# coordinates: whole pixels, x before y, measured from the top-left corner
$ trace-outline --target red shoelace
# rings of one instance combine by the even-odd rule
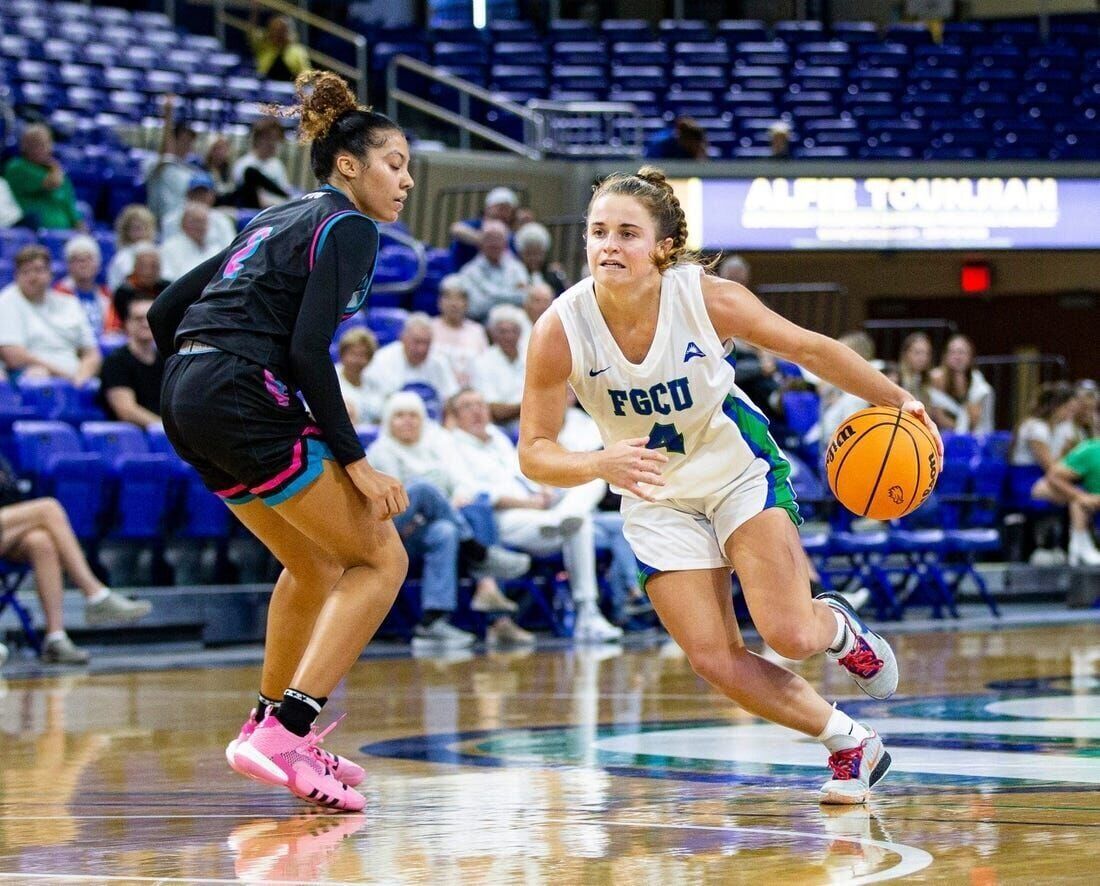
[[[863,638],[857,636],[855,646],[849,654],[840,659],[839,663],[851,672],[862,678],[870,678],[876,675],[882,667],[884,663],[874,652]]]
[[[835,780],[843,780],[858,779],[863,753],[862,744],[854,748],[840,750],[832,753],[828,760],[828,765],[832,772]]]

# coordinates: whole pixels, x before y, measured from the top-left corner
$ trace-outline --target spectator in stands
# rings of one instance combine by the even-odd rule
[[[941,429],[953,430],[960,433],[985,433],[993,430],[994,392],[982,373],[974,365],[974,346],[966,335],[956,334],[948,340],[940,366],[930,372],[930,414]]]
[[[186,194],[186,202],[176,211],[163,217],[161,224],[161,233],[166,240],[180,231],[184,206],[188,203],[197,203],[210,208],[208,228],[205,243],[206,248],[219,251],[229,245],[235,237],[237,232],[235,220],[224,211],[214,209],[217,198],[214,179],[207,172],[194,172],[189,181]]]
[[[341,391],[349,416],[354,424],[377,423],[382,417],[384,398],[365,377],[364,371],[371,362],[378,348],[377,338],[370,330],[360,327],[348,330],[340,338],[338,343],[339,361],[336,367]]]
[[[285,137],[283,126],[279,119],[269,116],[255,121],[250,133],[251,149],[233,164],[234,192],[222,201],[241,208],[265,208],[285,201],[291,197],[293,191],[286,168],[279,156],[279,152]]]
[[[131,204],[123,208],[114,224],[116,247],[116,251],[107,268],[107,287],[113,291],[119,287],[133,271],[135,250],[140,245],[154,243],[157,230],[155,217],[148,208],[140,204]]]
[[[94,575],[74,534],[64,508],[54,498],[37,498],[25,500],[20,481],[5,459],[0,456],[0,556],[30,565],[46,623],[46,633],[41,657],[43,662],[54,664],[86,664],[89,654],[75,645],[65,631],[63,617],[63,570],[82,592],[85,600],[85,622],[91,626],[115,622],[133,622],[148,615],[152,607],[148,601],[127,599],[105,587]],[[0,653],[0,664],[5,656]]]
[[[931,401],[930,386],[930,376],[933,365],[933,345],[928,335],[922,332],[912,332],[902,342],[899,357],[899,384],[906,390],[911,392],[917,399],[926,404]]]
[[[202,262],[222,251],[228,244],[220,244],[210,242],[210,217],[212,213],[208,206],[197,202],[190,202],[184,207],[180,222],[180,230],[165,240],[160,247],[160,277],[170,282],[176,279]]]
[[[551,236],[546,227],[536,222],[530,222],[517,229],[514,238],[515,249],[528,274],[527,282],[528,287],[543,282],[551,287],[553,296],[557,296],[568,288],[569,283],[559,265],[547,261],[551,244]]]
[[[770,144],[770,154],[773,159],[785,159],[791,157],[791,126],[784,121],[775,121],[768,129]]]
[[[24,129],[20,142],[20,155],[9,160],[4,171],[4,176],[24,215],[33,216],[38,227],[52,230],[83,229],[85,225],[77,205],[73,185],[53,152],[53,139],[49,128],[42,124],[33,124]]]
[[[514,436],[518,431],[518,420],[523,391],[525,368],[524,354],[519,351],[519,342],[526,323],[526,316],[522,310],[512,305],[500,304],[490,311],[487,324],[488,333],[493,345],[476,361],[471,384],[488,402],[492,422],[502,426]]]
[[[735,254],[724,257],[718,268],[718,276],[749,288],[751,278],[751,273],[749,265],[741,256]]]
[[[556,296],[552,288],[547,283],[536,283],[529,286],[523,304],[524,321],[518,348],[521,355],[525,357],[530,337],[531,330],[538,319],[548,310]]]
[[[1055,439],[1055,428],[1067,419],[1071,421],[1077,406],[1073,387],[1065,382],[1042,384],[1036,395],[1027,416],[1015,429],[1010,450],[1009,464],[1018,466],[1037,465],[1046,471],[1069,451],[1064,436],[1060,441]]]
[[[294,21],[287,15],[275,15],[270,18],[265,29],[258,28],[258,5],[255,0],[251,3],[249,40],[257,72],[267,79],[293,82],[300,73],[310,67],[309,51],[299,40]]]
[[[469,385],[473,365],[478,357],[489,348],[485,327],[467,317],[469,302],[464,279],[456,274],[449,274],[440,281],[438,301],[439,315],[433,319],[433,351],[447,361],[455,375],[457,384],[464,386]]]
[[[0,177],[0,229],[7,229],[22,226],[32,228],[37,228],[37,220],[32,216],[25,215],[24,210],[20,205],[6,179]],[[0,665],[5,657],[0,652]]]
[[[221,198],[232,193],[235,189],[233,174],[233,149],[228,139],[222,134],[212,139],[208,145],[204,159],[204,167],[212,179],[217,204],[222,205],[225,201]]]
[[[15,281],[0,291],[0,358],[10,371],[21,371],[31,377],[56,377],[68,379],[76,386],[81,386],[99,371],[101,360],[95,335],[83,309],[75,298],[50,290],[50,254],[43,246],[29,245],[20,250],[15,257]]]
[[[675,119],[669,129],[658,134],[645,145],[644,155],[647,159],[673,159],[704,160],[708,159],[708,144],[705,130],[691,117],[682,116]]]
[[[821,380],[816,386],[820,399],[820,416],[817,429],[812,434],[813,438],[827,443],[841,423],[854,412],[869,406],[868,402]],[[852,330],[838,337],[838,341],[847,346],[878,370],[883,368],[882,361],[876,360],[874,342],[868,334],[861,330]]]
[[[1060,421],[1054,428],[1054,437],[1057,443],[1063,447],[1066,453],[1081,442],[1100,436],[1100,390],[1095,381],[1088,379],[1077,381],[1075,388],[1075,407],[1071,416]]]
[[[460,270],[470,302],[469,315],[475,320],[483,320],[494,306],[504,303],[516,305],[522,305],[526,292],[528,273],[525,267],[508,248],[508,231],[504,223],[494,220],[487,220],[483,225],[479,254]]]
[[[468,570],[478,581],[471,609],[483,612],[514,612],[518,607],[500,591],[494,577],[515,578],[527,572],[531,557],[495,546],[486,547],[475,540],[473,529],[458,508],[466,504],[461,491],[465,469],[456,458],[447,433],[428,420],[423,401],[413,392],[398,392],[386,402],[379,437],[366,453],[373,467],[399,479],[408,488],[410,507],[394,520],[410,554],[424,557],[421,594],[423,614],[413,640],[448,645],[469,645],[476,638],[448,623],[457,605],[457,583],[460,566]],[[511,641],[533,641],[533,637],[514,624],[494,630]]]
[[[101,406],[112,420],[129,422],[146,430],[160,424],[160,394],[165,362],[157,350],[147,318],[152,299],[136,297],[128,303],[126,322],[127,344],[111,352],[104,360],[100,373],[101,382],[99,396]]]
[[[493,189],[486,195],[482,217],[455,222],[449,230],[452,238],[451,249],[452,267],[461,268],[474,259],[481,245],[483,226],[487,220],[502,221],[509,233],[516,228],[516,219],[520,200],[514,191],[506,187],[498,187]]]
[[[127,303],[136,298],[155,299],[170,283],[162,277],[160,254],[156,246],[150,243],[141,243],[135,247],[132,271],[115,291],[113,298],[114,308],[119,317],[127,316]]]
[[[196,137],[194,130],[187,121],[175,120],[176,96],[168,94],[163,97],[162,112],[162,134],[157,157],[149,164],[145,176],[148,206],[155,216],[161,219],[168,215],[179,211],[183,204],[188,186],[201,161],[193,153]]]
[[[614,641],[621,637],[622,631],[605,620],[598,607],[594,534],[592,514],[602,494],[590,484],[563,492],[531,484],[520,471],[516,447],[502,431],[491,423],[488,405],[477,391],[465,388],[447,402],[447,418],[455,452],[461,462],[467,484],[488,495],[497,513],[500,540],[507,545],[538,556],[562,551],[577,612],[574,638],[580,641]]]
[[[364,381],[372,386],[384,398],[410,384],[424,384],[433,391],[441,403],[457,391],[458,386],[451,368],[445,359],[432,352],[433,328],[431,318],[425,313],[417,312],[409,315],[398,341],[392,342],[378,350],[364,374]]]
[[[1092,535],[1093,518],[1100,508],[1100,437],[1080,443],[1063,458],[1052,465],[1043,479],[1038,481],[1032,491],[1034,498],[1068,506],[1070,517],[1070,537],[1068,549],[1068,561],[1070,566],[1100,566],[1100,554]]]
[[[100,246],[95,239],[85,234],[77,234],[66,242],[63,252],[68,271],[67,275],[53,283],[53,291],[77,298],[96,334],[121,331],[122,325],[113,309],[111,291],[98,281],[102,257]]]

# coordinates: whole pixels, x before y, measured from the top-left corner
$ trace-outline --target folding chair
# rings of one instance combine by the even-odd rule
[[[30,571],[31,567],[0,558],[0,615],[9,605],[20,621],[26,641],[38,656],[42,651],[42,639],[34,625],[31,615],[15,595]]]

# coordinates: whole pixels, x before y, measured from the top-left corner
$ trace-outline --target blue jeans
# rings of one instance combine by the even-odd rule
[[[457,568],[459,543],[474,536],[468,521],[452,505],[438,488],[427,482],[414,481],[406,485],[410,503],[408,508],[393,521],[410,556],[423,558],[421,585],[422,609],[452,611],[456,608],[458,572]]]
[[[633,552],[623,533],[623,516],[617,511],[596,511],[592,513],[594,528],[594,538],[597,551],[610,551],[612,558],[607,577],[608,584],[612,597],[612,604],[617,611],[625,604],[631,590],[638,586],[637,569],[637,561]]]

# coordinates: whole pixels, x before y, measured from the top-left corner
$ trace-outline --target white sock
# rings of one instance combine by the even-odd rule
[[[838,611],[832,610],[837,623],[837,631],[827,650],[827,654],[836,658],[841,658],[849,652],[854,644],[854,637],[845,618]]]
[[[101,589],[90,596],[86,598],[86,604],[95,604],[101,602],[110,596],[110,589],[106,587],[99,588]]]
[[[832,712],[824,730],[815,738],[823,743],[832,752],[857,746],[871,734],[866,728],[852,720],[849,716],[834,706]]]
[[[44,641],[46,644],[59,640],[65,639],[67,635],[66,631],[63,629],[61,630],[48,632],[45,636]]]
[[[1070,546],[1086,550],[1091,549],[1095,549],[1095,544],[1091,532],[1087,529],[1076,529],[1071,531],[1070,538]]]

